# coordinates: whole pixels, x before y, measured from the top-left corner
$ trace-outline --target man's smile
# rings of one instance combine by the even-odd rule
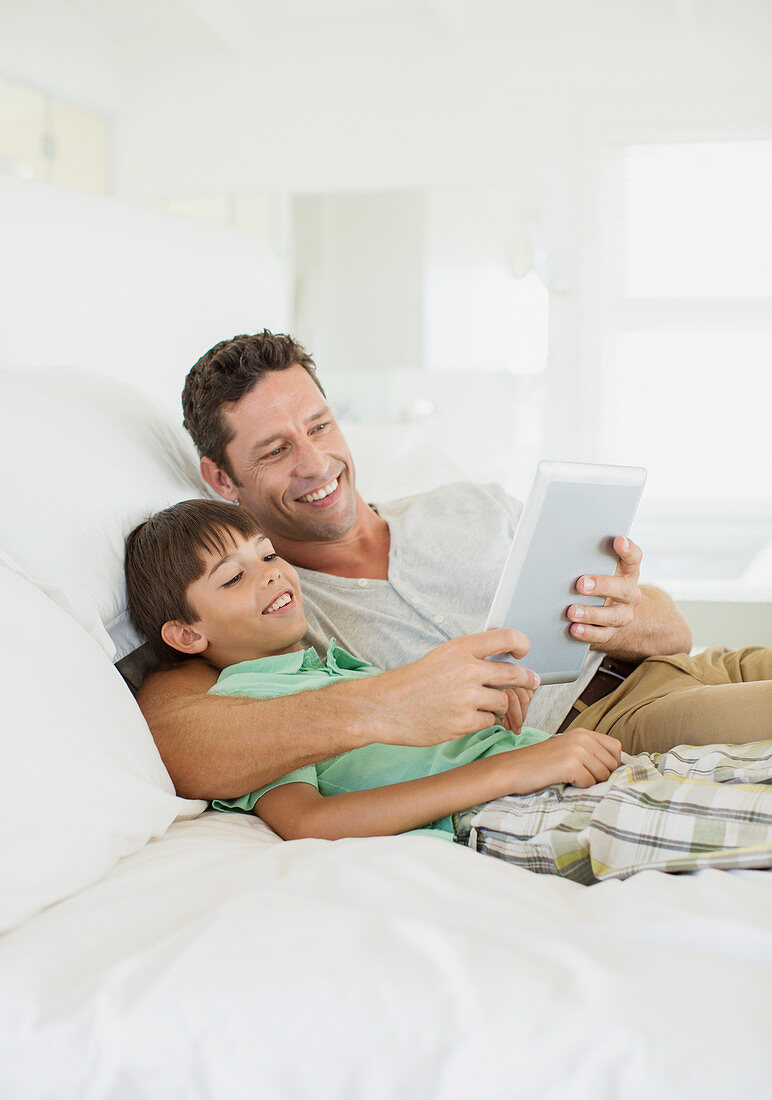
[[[319,506],[328,506],[336,501],[340,492],[340,486],[339,477],[335,477],[329,482],[317,489],[300,497],[296,498],[297,502]]]

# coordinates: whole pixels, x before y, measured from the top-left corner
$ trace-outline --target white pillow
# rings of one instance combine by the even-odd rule
[[[95,373],[68,368],[0,371],[0,467],[3,471],[3,506],[0,512],[0,551],[25,575],[76,618],[116,661],[142,643],[127,618],[123,572],[124,540],[130,529],[152,512],[183,499],[212,495],[201,480],[193,446],[183,428],[159,405],[133,387]]]
[[[0,565],[0,604],[3,610],[3,636],[0,648],[3,717],[0,721],[0,932],[47,906],[100,879],[121,857],[139,850],[152,837],[161,836],[176,818],[197,816],[207,804],[177,797],[148,729],[126,685],[95,642],[72,618],[21,576]]]

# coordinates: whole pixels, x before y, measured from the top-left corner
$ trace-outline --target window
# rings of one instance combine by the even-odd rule
[[[23,178],[40,180],[102,194],[108,191],[108,121],[103,117],[68,104],[40,90],[19,82],[0,77],[0,170]]]
[[[607,461],[641,463],[650,469],[647,497],[705,516],[764,516],[772,508],[772,140],[617,145],[608,149],[603,214],[601,410],[596,424],[599,451]]]
[[[506,373],[515,376],[537,376],[546,370],[548,358],[550,297],[547,287],[547,254],[539,245],[542,230],[536,212],[524,210],[515,188],[491,186],[428,191],[426,195],[424,238],[422,242],[424,365],[434,372]]]

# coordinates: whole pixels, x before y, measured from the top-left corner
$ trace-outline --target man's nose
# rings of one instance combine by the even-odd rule
[[[294,472],[295,476],[306,479],[313,478],[326,473],[328,466],[327,455],[311,440],[306,438],[296,445]]]

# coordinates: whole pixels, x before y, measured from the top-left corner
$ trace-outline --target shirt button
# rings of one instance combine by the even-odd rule
[[[434,616],[434,621],[439,624],[443,622],[444,620],[444,616],[442,615],[438,615]]]
[[[368,583],[367,579],[361,577],[358,581],[358,585],[361,587],[366,587]]]

